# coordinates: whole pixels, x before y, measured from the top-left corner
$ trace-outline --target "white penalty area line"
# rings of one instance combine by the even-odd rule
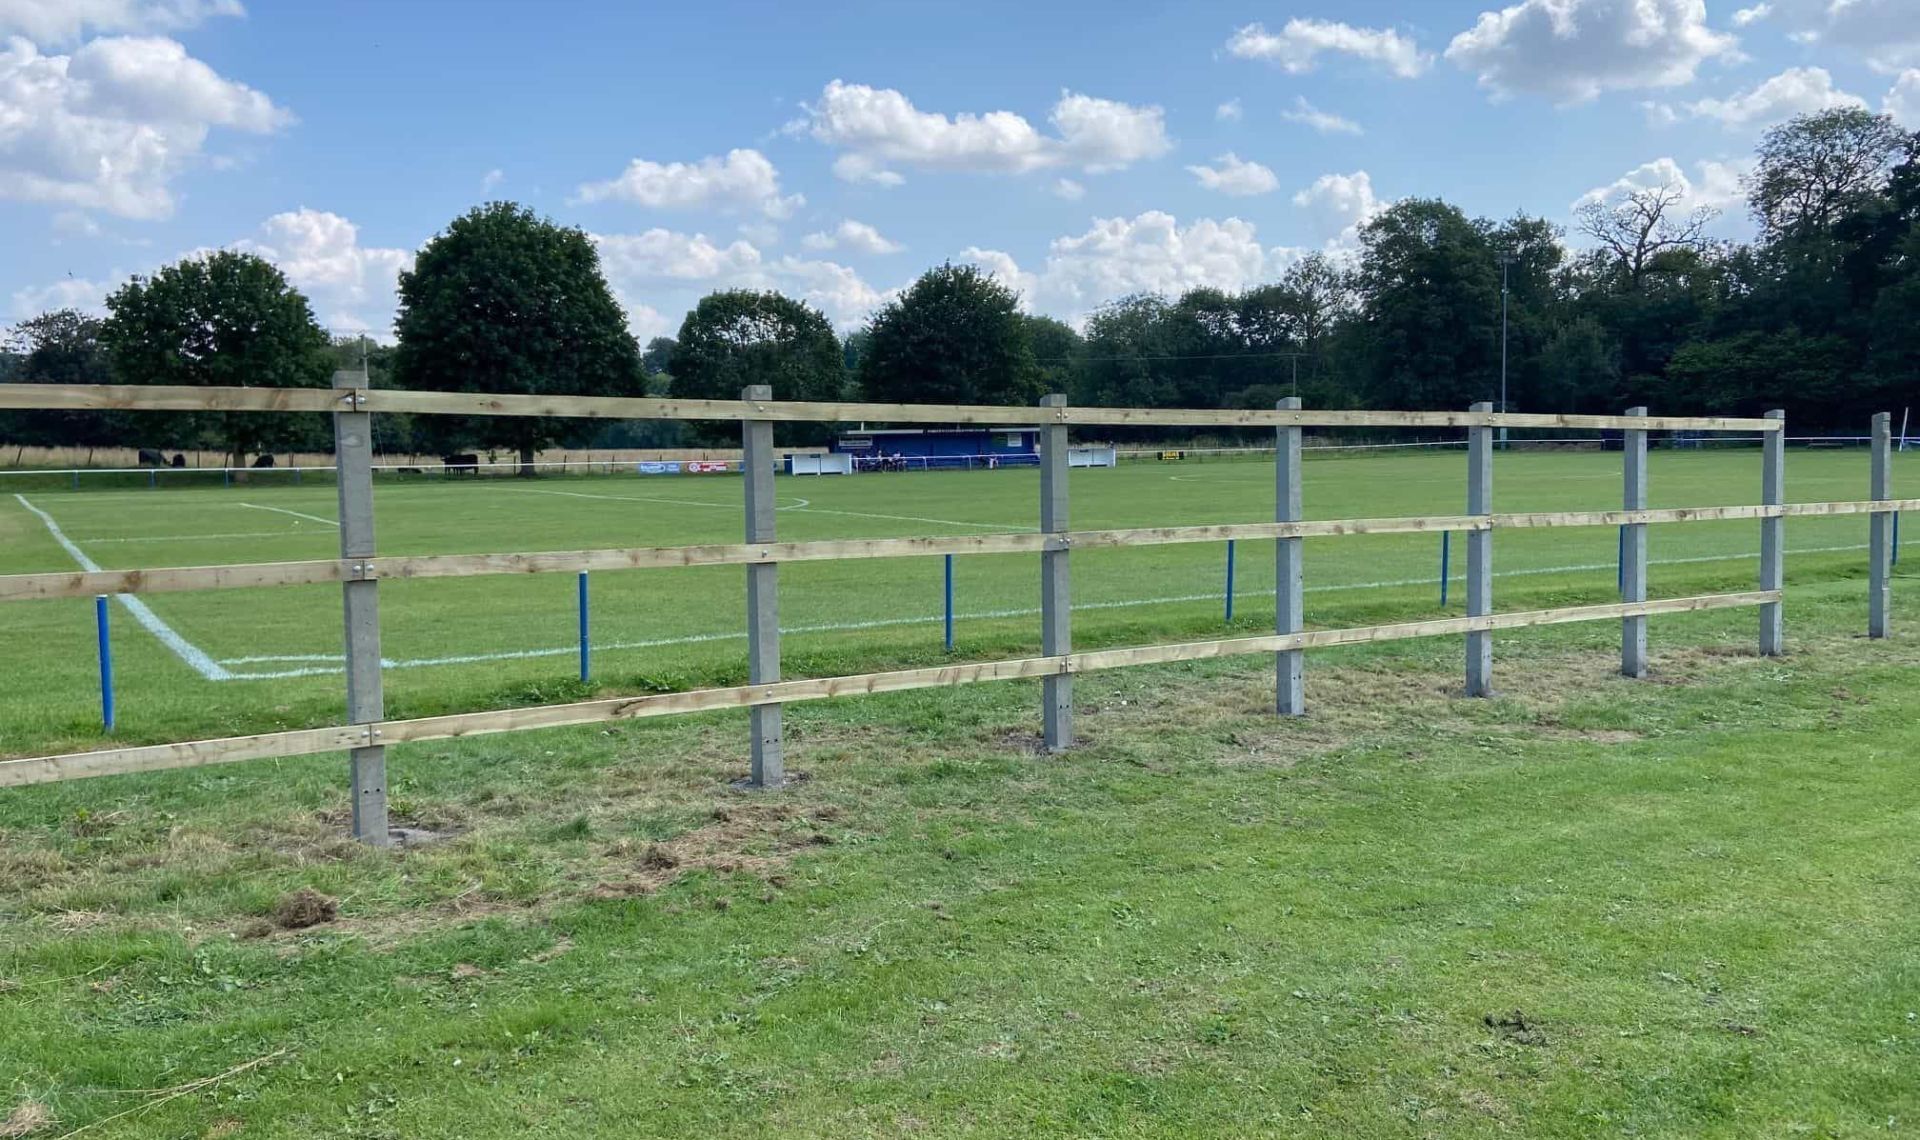
[[[116,594],[115,598],[135,620],[177,657],[205,679],[211,681],[225,681],[234,679],[235,675],[204,651],[188,641],[163,620],[140,598],[127,594]],[[98,572],[103,569],[65,534],[51,515],[33,504],[22,495],[16,494],[15,498],[22,506],[41,520],[51,535],[85,571]]]
[[[234,680],[272,680],[344,673],[339,654],[254,655],[221,660],[222,667],[289,663],[297,668],[230,674]],[[408,659],[382,659],[383,669],[422,668],[576,655],[578,645]],[[941,613],[916,616],[781,627],[782,634],[826,633],[936,624],[943,620]],[[745,631],[699,634],[635,641],[595,643],[599,650],[630,650],[745,640]],[[1073,611],[1099,611],[1150,605],[1223,600],[1224,590],[1126,600],[1074,603]],[[1412,578],[1306,586],[1305,592],[1331,592],[1430,585],[1438,581],[1434,575]],[[1497,571],[1494,577],[1515,577],[1616,569],[1615,563],[1589,563]],[[955,620],[985,620],[1032,616],[1041,612],[1037,606],[956,613]],[[1758,552],[1648,560],[1653,564],[1692,564],[1755,559]],[[1867,550],[1866,544],[1790,549],[1789,555]]]

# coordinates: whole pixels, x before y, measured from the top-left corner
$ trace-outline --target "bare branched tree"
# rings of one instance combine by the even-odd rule
[[[1705,245],[1704,230],[1720,213],[1711,206],[1700,206],[1682,213],[1689,188],[1677,182],[1667,181],[1656,187],[1633,189],[1618,197],[1590,199],[1577,209],[1578,229],[1611,253],[1625,270],[1632,288],[1637,291],[1660,254],[1677,249],[1700,249]]]

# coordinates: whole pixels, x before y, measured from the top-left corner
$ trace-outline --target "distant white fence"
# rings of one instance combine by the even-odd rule
[[[791,454],[788,459],[788,475],[843,475],[853,473],[853,455],[840,453]]]

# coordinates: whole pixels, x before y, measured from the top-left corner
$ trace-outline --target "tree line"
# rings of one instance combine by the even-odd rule
[[[1749,244],[1710,240],[1714,209],[1689,206],[1683,184],[1631,186],[1584,202],[1576,212],[1577,251],[1561,228],[1540,217],[1473,218],[1441,199],[1402,199],[1363,224],[1351,256],[1307,255],[1270,282],[1236,293],[1213,289],[1119,297],[1089,314],[1082,329],[1025,311],[1015,291],[977,266],[944,264],[928,271],[844,338],[818,309],[773,291],[731,289],[702,298],[673,336],[636,344],[587,235],[505,201],[478,206],[431,239],[401,278],[393,345],[327,337],[306,300],[270,262],[232,250],[192,257],[127,283],[108,298],[103,318],[62,309],[19,323],[0,357],[0,379],[22,382],[324,387],[335,369],[367,367],[376,386],[469,392],[734,398],[751,383],[793,400],[1021,404],[1058,390],[1084,405],[1261,408],[1294,394],[1311,407],[1452,409],[1505,396],[1510,410],[1608,412],[1643,403],[1663,413],[1748,415],[1783,406],[1798,430],[1858,432],[1870,412],[1911,403],[1920,362],[1920,138],[1863,109],[1843,108],[1797,118],[1766,133],[1745,187],[1758,235]],[[236,464],[264,451],[328,449],[330,430],[319,415],[0,412],[0,442],[18,444],[222,449]],[[733,425],[430,416],[378,416],[380,450],[432,453],[498,447],[522,459],[552,445],[616,447],[730,441]],[[781,425],[783,442],[823,442],[831,425]]]

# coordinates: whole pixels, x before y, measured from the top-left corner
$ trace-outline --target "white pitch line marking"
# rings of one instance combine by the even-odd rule
[[[237,532],[206,534],[185,534],[150,536],[110,537],[87,537],[74,540],[90,544],[117,543],[178,542],[221,539],[265,537],[282,537],[312,533],[285,530],[270,532]]]
[[[343,666],[325,664],[342,660],[336,653],[256,656],[222,659],[222,666],[281,663],[316,663],[319,667],[231,674],[235,680],[269,680],[341,674]],[[578,645],[559,647],[382,661],[383,669],[419,668],[574,655]],[[782,634],[822,633],[934,624],[942,620],[940,614],[782,627]],[[613,651],[745,640],[745,631],[687,635],[668,638],[598,644],[596,648]],[[1111,610],[1146,605],[1222,600],[1224,591],[1113,601],[1075,603],[1071,608],[1077,611]],[[1308,586],[1306,592],[1326,592],[1428,585],[1436,579],[1428,577]],[[1499,571],[1496,578],[1614,569],[1614,563],[1593,563]],[[956,620],[976,620],[1031,616],[1041,612],[1035,607],[955,613]],[[1688,564],[1758,558],[1758,552],[1648,560],[1654,564]],[[1789,555],[1867,550],[1863,544],[1788,550]]]
[[[339,524],[336,520],[283,508],[242,502],[237,505],[243,507],[258,510],[275,512],[337,528]]]
[[[118,594],[114,596],[137,622],[187,665],[208,681],[224,681],[233,679],[234,675],[205,652],[188,641],[151,610],[142,599],[128,594]],[[34,505],[22,495],[16,494],[15,500],[41,520],[58,543],[85,571],[98,572],[103,568],[66,536],[52,516]]]

